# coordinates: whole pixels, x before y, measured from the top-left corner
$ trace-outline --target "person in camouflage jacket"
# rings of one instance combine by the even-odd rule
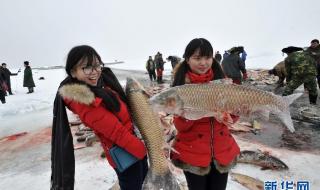
[[[315,59],[317,71],[317,78],[319,89],[320,87],[320,49],[319,40],[315,39],[311,41],[311,45],[310,46],[307,50],[308,54],[309,52],[311,56]]]
[[[285,66],[287,74],[287,84],[283,93],[283,96],[286,96],[292,94],[294,90],[304,83],[305,88],[309,91],[309,98],[310,104],[316,104],[318,94],[317,93],[316,74],[316,70],[315,61],[308,52],[304,52],[302,48],[301,48],[291,46],[286,48],[282,49],[282,52],[288,55],[285,61]]]

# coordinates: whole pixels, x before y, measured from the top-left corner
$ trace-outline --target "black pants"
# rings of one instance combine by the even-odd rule
[[[155,71],[150,71],[148,72],[150,80],[153,81],[154,80],[155,82],[156,78],[156,74]]]
[[[147,157],[146,157],[142,160],[140,160],[121,173],[116,169],[115,170],[118,177],[119,183],[121,190],[141,190],[144,179],[147,173],[148,169]]]
[[[11,96],[12,94],[11,85],[11,81],[9,80],[7,81],[8,91]]]
[[[228,173],[220,173],[215,167],[213,163],[211,165],[212,169],[211,169],[210,173],[204,176],[198,175],[188,172],[185,171],[184,173],[186,178],[189,190],[225,190],[226,188],[228,177]]]
[[[2,104],[6,103],[5,96],[5,91],[1,89],[1,86],[0,88],[0,100]]]

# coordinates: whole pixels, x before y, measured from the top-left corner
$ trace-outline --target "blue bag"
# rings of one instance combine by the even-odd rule
[[[109,151],[111,156],[113,160],[116,165],[116,166],[120,173],[121,172],[122,172],[132,165],[138,161],[138,158],[137,158],[122,148],[118,146],[113,146]]]

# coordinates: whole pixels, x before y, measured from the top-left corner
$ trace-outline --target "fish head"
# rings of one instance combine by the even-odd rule
[[[169,114],[176,114],[180,115],[183,111],[184,104],[178,93],[175,88],[171,88],[167,90],[162,92],[161,93],[150,98],[150,100],[149,100],[154,110],[158,112],[161,111],[163,111]]]
[[[125,91],[127,95],[131,93],[132,92],[138,91],[142,91],[144,92],[145,90],[143,86],[134,78],[127,77],[125,89]]]

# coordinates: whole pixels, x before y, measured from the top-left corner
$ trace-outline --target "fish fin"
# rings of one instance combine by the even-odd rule
[[[287,96],[283,96],[284,101],[288,104],[286,105],[289,105],[293,103],[296,99],[300,97],[303,93],[294,93],[296,94],[292,94]]]
[[[293,124],[293,122],[291,118],[289,110],[286,111],[278,113],[280,119],[283,123],[290,131],[290,132],[294,132],[295,130]]]

